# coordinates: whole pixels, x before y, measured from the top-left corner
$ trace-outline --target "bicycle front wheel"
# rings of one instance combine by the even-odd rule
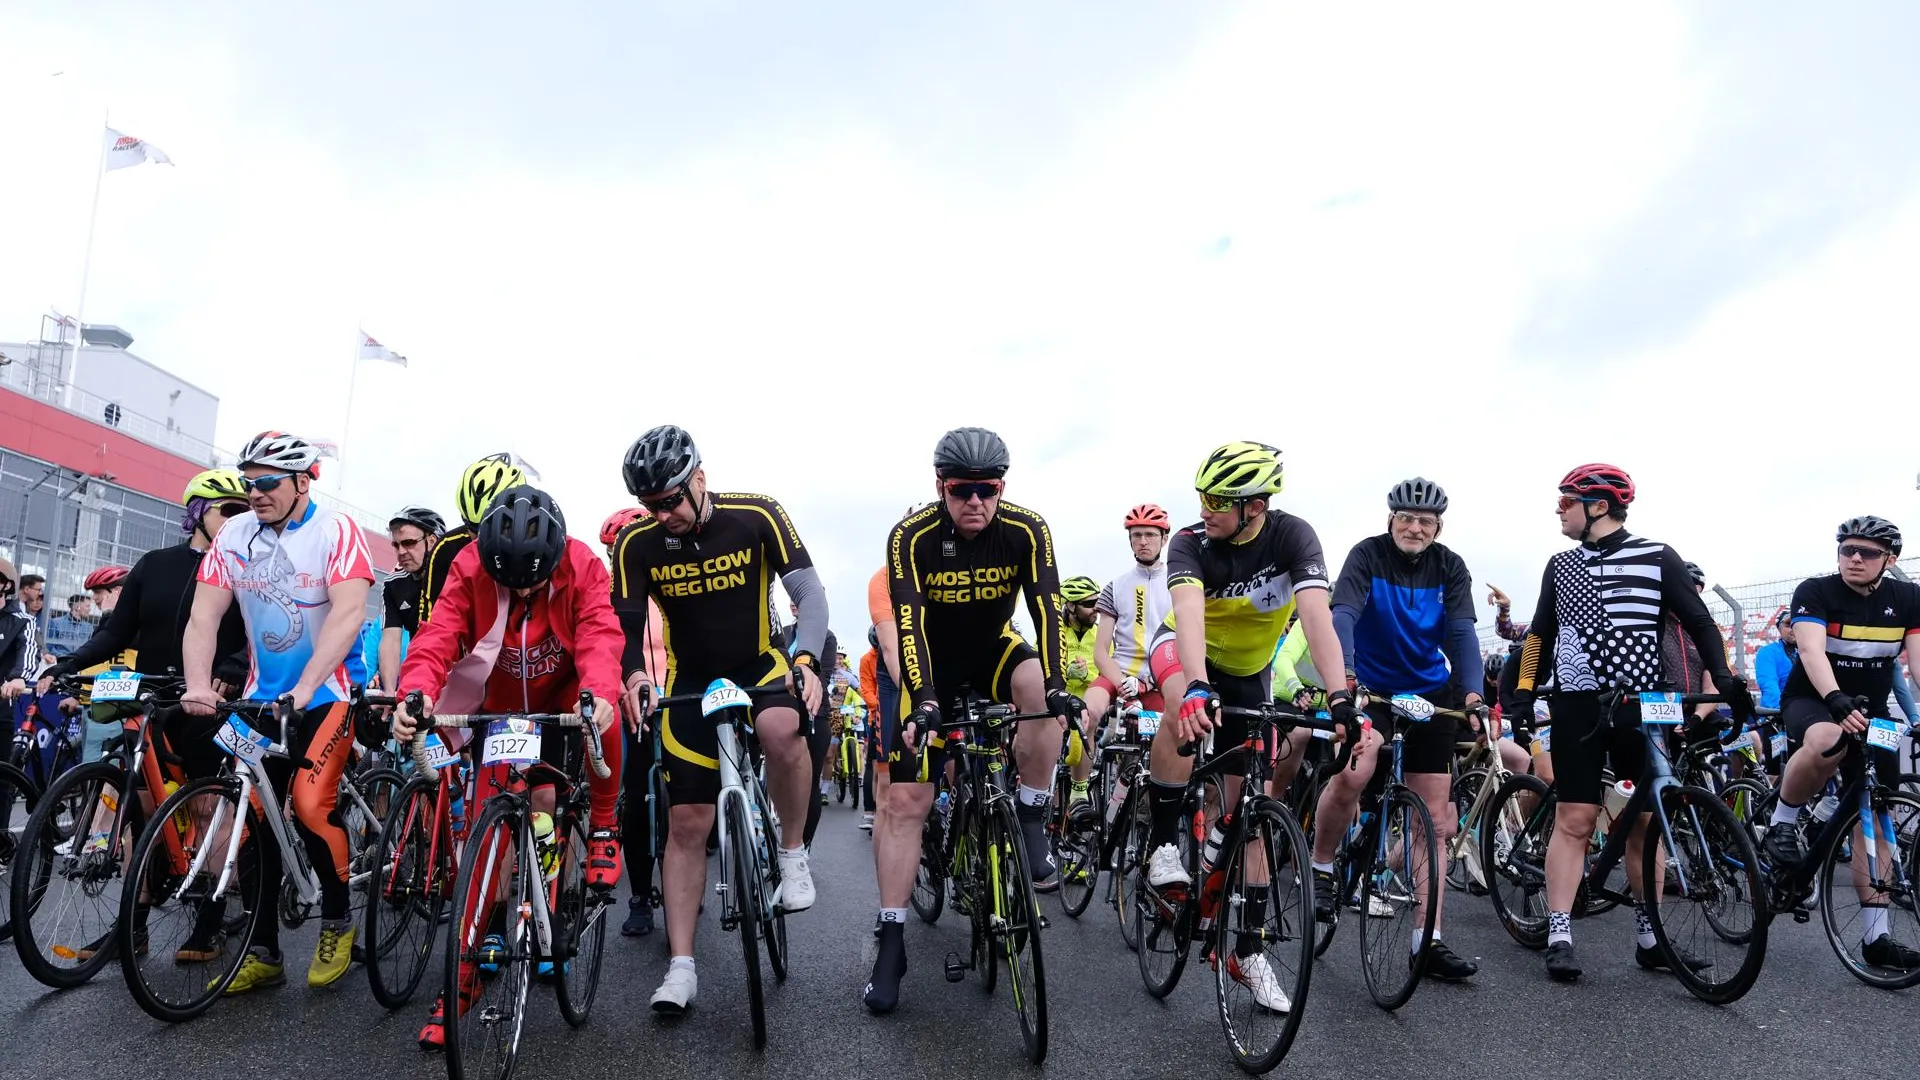
[[[534,901],[530,853],[522,847],[530,842],[531,828],[523,819],[520,804],[511,796],[497,796],[488,802],[468,838],[455,888],[444,961],[445,1052],[450,1080],[505,1080],[513,1073],[524,1024],[531,969],[531,906]]]
[[[22,799],[29,814],[38,807],[39,787],[19,769],[7,762],[0,762],[0,818],[10,820],[13,799]],[[15,841],[5,829],[0,829],[0,941],[6,940],[12,932],[11,913],[12,878],[16,861]]]
[[[1546,783],[1531,775],[1517,774],[1509,777],[1488,809],[1487,819],[1482,826],[1480,857],[1496,916],[1513,939],[1526,948],[1538,950],[1547,947],[1548,915],[1545,866],[1555,818],[1556,799]]]
[[[116,946],[124,977],[135,1000],[152,1017],[173,1023],[192,1019],[211,1007],[240,968],[258,918],[271,918],[269,892],[261,872],[261,848],[273,836],[253,808],[241,801],[239,782],[228,776],[197,780],[176,791],[157,808],[134,847],[127,886],[122,888]],[[224,870],[229,851],[236,855],[231,873]],[[236,829],[241,830],[237,851],[231,842]],[[223,927],[232,935],[222,941]]]
[[[454,864],[450,828],[436,812],[438,777],[416,775],[395,798],[371,857],[371,876],[364,914],[364,960],[373,996],[387,1009],[399,1009],[410,1000],[426,972],[439,928],[439,920],[453,889]]]
[[[1060,882],[1058,895],[1064,914],[1074,918],[1081,916],[1090,904],[1098,881],[1098,850],[1101,841],[1098,810],[1106,804],[1090,791],[1081,806],[1090,807],[1094,813],[1079,809],[1072,802],[1072,791],[1067,773],[1062,772],[1057,777],[1052,812],[1054,819],[1049,825]]]
[[[1112,888],[1123,941],[1130,950],[1138,950],[1140,937],[1136,914],[1145,900],[1146,878],[1144,869],[1151,829],[1151,813],[1148,801],[1142,793],[1147,781],[1143,775],[1130,794],[1114,827],[1126,830],[1117,847],[1112,876]]]
[[[1217,1003],[1228,1045],[1237,1066],[1251,1074],[1267,1073],[1280,1063],[1297,1035],[1306,1002],[1312,968],[1315,924],[1306,838],[1290,814],[1277,804],[1262,804],[1248,817],[1241,842],[1226,854],[1216,923],[1210,943]]]
[[[1664,881],[1659,858],[1664,847],[1675,870],[1674,880],[1643,904],[1668,967],[1691,994],[1712,1004],[1726,1004],[1739,999],[1752,987],[1765,960],[1768,921],[1758,857],[1748,832],[1714,793],[1699,787],[1667,787],[1660,794],[1667,832],[1664,844],[1645,843],[1642,851],[1643,881],[1650,884]]]
[[[1920,908],[1916,907],[1915,860],[1920,858],[1920,797],[1897,793],[1876,800],[1870,818],[1863,819],[1857,807],[1848,807],[1834,841],[1821,853],[1820,902],[1822,920],[1830,946],[1850,973],[1869,985],[1885,989],[1905,989],[1920,983],[1920,966],[1909,966],[1913,948],[1920,947]],[[1868,843],[1862,825],[1872,823],[1874,842]]]
[[[588,838],[585,822],[575,814],[566,821],[566,833],[557,880],[547,885],[554,915],[554,963],[558,965],[556,988],[560,1011],[569,1024],[578,1028],[586,1023],[596,998],[612,893],[588,888],[585,877]]]
[[[1009,991],[1019,1022],[1028,1061],[1037,1066],[1045,1061],[1048,1039],[1047,1005],[1038,902],[1024,846],[1024,836],[1011,803],[1003,799],[993,805],[988,871],[992,880],[991,895],[995,954],[1006,961]]]
[[[759,887],[760,872],[753,854],[754,837],[742,802],[725,803],[733,808],[726,816],[727,852],[731,859],[731,879],[727,883],[724,918],[732,917],[740,937],[744,959],[753,1044],[756,1050],[764,1049],[766,1040],[765,1001],[759,959],[758,936],[761,928]]]
[[[1396,783],[1383,796],[1378,834],[1366,853],[1369,861],[1362,879],[1360,932],[1365,980],[1375,1003],[1388,1010],[1398,1009],[1411,998],[1423,973],[1438,912],[1440,875],[1436,872],[1438,856],[1430,812],[1418,793]]]
[[[931,809],[923,826],[920,858],[910,902],[917,915],[928,924],[936,923],[944,909],[946,893],[947,869],[942,841],[942,825],[939,809]]]
[[[112,958],[113,931],[119,915],[123,876],[122,863],[134,838],[112,833],[128,783],[126,770],[115,761],[103,760],[69,770],[53,783],[28,818],[16,842],[10,891],[15,945],[26,970],[42,984],[62,990],[84,984]],[[83,823],[78,829],[59,827],[62,821]],[[130,829],[135,819],[131,813],[124,819]]]

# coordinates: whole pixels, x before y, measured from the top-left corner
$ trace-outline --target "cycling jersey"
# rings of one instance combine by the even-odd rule
[[[183,673],[182,642],[190,619],[196,579],[205,554],[184,543],[147,552],[137,560],[124,580],[119,601],[95,635],[47,672],[66,675],[119,659],[130,649],[132,669],[146,675],[179,675]],[[224,681],[240,682],[247,670],[247,635],[239,605],[231,605],[218,628],[214,675]]]
[[[1069,619],[1063,622],[1064,661],[1063,670],[1066,676],[1066,688],[1073,696],[1084,698],[1088,687],[1098,675],[1095,659],[1095,647],[1097,636],[1097,624],[1089,625],[1083,629],[1075,628]],[[1081,663],[1079,676],[1073,674],[1076,660]]]
[[[769,601],[775,575],[812,575],[812,562],[787,514],[775,499],[755,494],[710,494],[710,515],[694,532],[684,536],[672,536],[656,519],[648,518],[628,527],[615,539],[613,596],[628,639],[622,666],[627,673],[642,667],[646,654],[646,601],[650,596],[660,611],[667,667],[717,675],[737,669],[770,651],[775,651]],[[801,641],[801,647],[818,657],[823,641]]]
[[[420,611],[422,592],[422,575],[417,573],[395,574],[385,582],[383,590],[384,614],[384,629],[400,629],[411,636],[419,633]]]
[[[1669,546],[1630,535],[1623,529],[1552,556],[1544,573],[1539,602],[1523,648],[1518,688],[1529,692],[1539,684],[1549,662],[1560,692],[1594,692],[1618,687],[1634,693],[1664,685],[1659,635],[1665,615],[1671,611],[1698,647],[1707,672],[1720,678],[1729,675],[1720,631],[1693,586],[1682,557]]]
[[[1276,650],[1271,668],[1273,685],[1278,686],[1281,697],[1291,700],[1303,690],[1324,691],[1327,685],[1312,663],[1306,634],[1297,625],[1284,637]]]
[[[1920,586],[1887,576],[1866,596],[1855,591],[1837,574],[1807,579],[1796,588],[1790,606],[1793,624],[1810,623],[1825,625],[1827,655],[1839,689],[1850,695],[1870,698],[1875,715],[1884,715],[1897,671],[1896,659],[1909,635],[1920,634]],[[1820,698],[1797,654],[1781,695],[1783,701],[1794,698]]]
[[[1016,604],[1016,593],[1023,591],[1037,633],[1034,645],[1049,690],[1065,690],[1062,654],[1064,639],[1058,572],[1050,530],[1038,513],[1003,500],[991,522],[971,539],[959,535],[942,502],[917,510],[895,525],[888,543],[890,596],[899,633],[903,686],[915,707],[936,700],[937,673],[966,671],[974,652],[992,651],[1004,659],[1015,653],[1002,647]],[[988,687],[975,685],[976,692],[989,693]]]
[[[294,689],[311,658],[322,630],[332,612],[329,588],[349,580],[374,581],[369,547],[357,526],[344,514],[310,503],[304,517],[278,530],[261,524],[251,510],[228,520],[199,564],[197,582],[232,591],[240,609],[250,645],[250,672],[244,696],[247,700],[270,701]],[[348,675],[343,662],[314,693],[309,709],[348,698]],[[359,624],[361,611],[340,613]]]
[[[453,563],[460,552],[473,542],[476,534],[473,526],[462,525],[445,533],[427,556],[419,581],[418,610],[413,632],[418,633],[418,625],[430,618],[432,608],[443,590]]]
[[[1418,558],[1408,558],[1395,544],[1391,534],[1380,534],[1361,541],[1352,548],[1342,569],[1332,597],[1333,619],[1347,662],[1361,684],[1377,692],[1429,695],[1452,682],[1463,693],[1478,693],[1484,680],[1477,639],[1471,577],[1462,559],[1443,544],[1433,543]]]
[[[1168,591],[1181,587],[1201,587],[1205,593],[1206,654],[1210,666],[1230,675],[1249,676],[1265,673],[1296,607],[1295,594],[1308,589],[1327,589],[1329,585],[1322,547],[1310,524],[1280,510],[1269,510],[1256,536],[1240,542],[1210,540],[1199,523],[1176,532],[1170,546],[1167,576]],[[1171,636],[1175,621],[1171,605],[1155,644]]]
[[[1104,587],[1096,601],[1096,611],[1113,619],[1112,655],[1124,675],[1139,677],[1146,671],[1152,635],[1168,618],[1171,608],[1165,562],[1157,562],[1149,568],[1136,563]]]

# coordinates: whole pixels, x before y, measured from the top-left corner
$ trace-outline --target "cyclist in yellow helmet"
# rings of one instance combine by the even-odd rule
[[[527,483],[526,475],[509,453],[501,452],[482,457],[464,470],[456,489],[456,506],[464,524],[444,533],[428,554],[419,585],[418,621],[423,624],[430,619],[434,602],[441,593],[454,559],[475,538],[475,527],[499,492]]]

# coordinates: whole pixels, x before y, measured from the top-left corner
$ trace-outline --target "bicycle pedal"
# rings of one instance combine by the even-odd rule
[[[951,983],[958,983],[964,979],[966,971],[970,965],[962,961],[957,952],[949,952],[946,956],[944,962],[944,974],[947,981]]]

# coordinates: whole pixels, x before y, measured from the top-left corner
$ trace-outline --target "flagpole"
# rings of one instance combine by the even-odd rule
[[[346,413],[340,438],[338,478],[341,497],[345,497],[344,478],[345,450],[350,441],[350,429],[357,379],[357,374],[360,363],[360,341],[365,336],[363,330],[356,327],[355,343],[349,381],[349,389]]]
[[[106,164],[107,146],[107,132],[110,128],[110,111],[103,109],[103,124],[99,136],[100,148],[85,251],[83,258],[83,268],[75,320],[75,338],[62,406],[70,411],[73,407],[73,392],[77,380],[80,352],[84,334],[84,313],[90,273],[90,262],[97,221],[97,211]]]

